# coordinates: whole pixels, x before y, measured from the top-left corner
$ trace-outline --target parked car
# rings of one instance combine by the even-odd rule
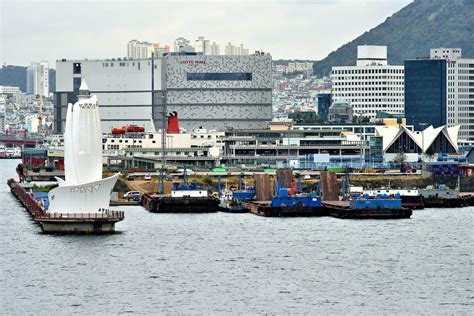
[[[136,179],[135,178],[133,175],[127,175],[126,177],[126,181],[127,180],[131,181]]]
[[[406,164],[403,168],[403,172],[408,173],[416,173],[417,171],[417,169],[415,167],[407,165]]]
[[[146,176],[145,174],[143,179],[146,180],[151,180],[151,175],[150,174],[146,174]]]
[[[128,201],[132,200],[135,201],[140,201],[141,196],[139,192],[137,191],[128,191],[130,192],[126,192],[123,197]]]
[[[195,174],[194,173],[194,171],[190,169],[177,169],[176,172],[176,173],[181,174],[183,174],[185,170],[187,171],[185,172],[189,175]]]

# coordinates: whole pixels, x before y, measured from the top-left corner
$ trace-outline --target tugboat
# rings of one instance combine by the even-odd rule
[[[460,177],[458,177],[458,181],[456,189],[450,189],[445,184],[441,184],[437,187],[432,186],[428,186],[427,188],[419,190],[424,203],[425,207],[436,208],[451,208],[469,206],[470,202],[469,199],[460,195]]]
[[[218,176],[218,183],[219,205],[219,211],[233,213],[245,213],[249,212],[249,209],[242,205],[241,201],[246,201],[251,200],[255,198],[255,187],[247,187],[245,183],[244,184],[241,177],[239,174],[238,190],[229,190],[228,187],[227,178],[226,181],[225,190],[221,190],[221,176]]]

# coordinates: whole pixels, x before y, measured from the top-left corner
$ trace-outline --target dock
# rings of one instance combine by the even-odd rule
[[[30,214],[38,225],[39,225],[44,233],[68,233],[89,234],[112,233],[115,231],[115,223],[124,220],[124,211],[119,211],[103,210],[99,213],[47,213],[44,209],[34,198],[31,193],[27,192],[21,183],[16,182],[14,179],[9,179],[7,183],[12,193]]]

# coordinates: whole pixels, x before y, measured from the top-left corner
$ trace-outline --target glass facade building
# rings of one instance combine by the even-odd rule
[[[405,115],[408,123],[414,125],[417,130],[423,129],[431,125],[435,128],[447,124],[447,61],[444,59],[419,59],[415,60],[405,60],[404,66],[405,68]]]
[[[331,106],[332,102],[332,95],[329,93],[320,93],[317,95],[318,103],[318,115],[326,122],[328,121],[328,117],[329,107]]]

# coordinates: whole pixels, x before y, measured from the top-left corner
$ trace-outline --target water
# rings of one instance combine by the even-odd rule
[[[322,314],[441,313],[474,314],[473,270],[473,208],[424,210],[418,211],[409,220],[357,221],[328,218],[263,218],[248,214],[199,214],[193,215],[151,214],[138,207],[123,207],[127,218],[115,227],[122,233],[105,236],[55,236],[41,234],[40,229],[20,206],[2,182],[0,186],[0,200],[2,204],[0,263],[0,306],[3,314],[70,314],[165,313],[212,314],[233,313]],[[17,161],[0,162],[0,181],[13,176]]]

